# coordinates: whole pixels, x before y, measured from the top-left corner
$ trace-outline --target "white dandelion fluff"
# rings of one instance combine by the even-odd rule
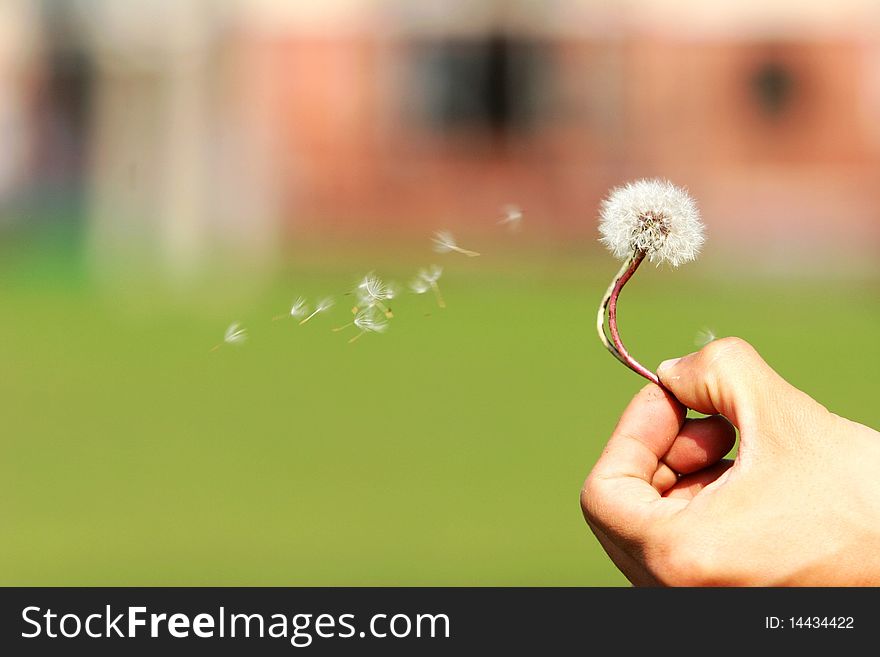
[[[418,274],[419,277],[430,284],[435,284],[441,278],[443,271],[443,267],[436,265],[432,265],[425,269],[421,269]]]
[[[643,252],[650,261],[656,263],[669,262],[673,267],[695,259],[704,241],[704,228],[695,202],[687,192],[667,181],[655,179],[651,180],[644,179],[632,182],[614,189],[602,203],[599,227],[601,240],[618,259],[625,259],[638,252]]]
[[[502,209],[502,217],[498,222],[499,224],[507,226],[511,231],[517,231],[521,228],[523,216],[523,211],[519,206],[512,204],[507,204]]]
[[[234,322],[229,325],[224,334],[223,342],[216,344],[210,351],[216,351],[224,344],[239,345],[245,342],[247,338],[247,330],[241,326],[239,322]]]
[[[305,317],[308,313],[308,307],[306,301],[303,297],[298,297],[292,305],[289,313],[291,317],[296,318]]]
[[[438,282],[443,272],[443,267],[436,265],[431,265],[430,267],[419,270],[415,279],[410,284],[410,289],[417,294],[423,294],[430,290],[433,290],[437,303],[440,308],[445,308],[446,304],[440,292]]]
[[[410,283],[410,288],[414,293],[419,295],[427,293],[431,289],[431,285],[425,280],[418,276]]]
[[[436,231],[433,240],[434,246],[434,250],[439,253],[457,252],[470,257],[480,256],[480,253],[459,247],[453,235],[448,231]]]
[[[314,311],[302,320],[300,321],[300,325],[303,325],[317,315],[330,309],[334,304],[334,299],[331,297],[326,297],[319,300]]]
[[[393,299],[397,294],[397,288],[395,284],[384,282],[371,271],[362,280],[359,284],[357,290],[357,294],[358,302],[353,311],[356,315],[362,308],[370,308],[377,307],[384,313],[387,318],[392,318],[393,314],[391,310],[384,302]]]
[[[396,293],[395,286],[384,283],[378,276],[371,272],[364,277],[358,286],[359,296],[359,300],[364,301],[366,306],[374,303],[393,299]]]
[[[366,310],[358,313],[353,322],[355,326],[365,332],[383,333],[388,327],[388,322],[380,315]]]
[[[597,314],[597,332],[602,343],[613,356],[635,372],[660,386],[659,377],[631,356],[620,337],[617,312],[620,293],[645,259],[658,263],[667,262],[675,267],[696,257],[704,241],[704,230],[695,202],[686,192],[666,180],[637,180],[612,190],[601,206],[599,227],[601,235],[600,239],[616,257],[624,261],[602,299]]]
[[[716,340],[717,338],[716,332],[709,328],[702,328],[697,333],[694,340],[695,346],[702,347]]]
[[[366,333],[382,333],[386,331],[389,325],[387,319],[381,314],[376,311],[375,307],[368,307],[358,311],[353,320],[345,325],[331,329],[335,332],[341,331],[351,326],[356,327],[360,332],[349,340],[349,344],[357,340]]]
[[[307,315],[309,310],[307,303],[304,297],[300,296],[292,304],[288,313],[287,314],[277,315],[272,318],[272,321],[276,321],[284,319],[287,317],[291,317],[295,319],[301,318]]]
[[[241,344],[247,339],[247,332],[245,328],[242,328],[238,322],[234,322],[226,329],[224,336],[224,342],[228,344]]]

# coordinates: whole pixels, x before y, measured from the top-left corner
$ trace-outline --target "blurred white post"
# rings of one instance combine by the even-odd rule
[[[164,269],[176,276],[190,274],[198,264],[204,231],[202,211],[203,164],[199,158],[205,117],[201,99],[204,59],[208,30],[203,2],[137,1],[122,3],[98,2],[84,19],[89,20],[97,70],[93,141],[93,163],[91,233],[92,254],[100,266],[130,265],[139,262]]]
[[[26,172],[32,144],[32,122],[28,109],[29,80],[38,66],[40,27],[34,4],[28,0],[0,0],[0,145],[0,202],[15,191]]]
[[[89,13],[98,74],[95,106],[91,243],[98,266],[143,264],[150,270],[159,269],[176,282],[184,282],[200,272],[209,259],[241,255],[252,261],[254,252],[274,248],[275,210],[271,186],[263,183],[271,176],[271,167],[259,161],[264,148],[249,121],[253,117],[246,112],[230,111],[230,106],[246,107],[249,99],[240,97],[236,85],[228,83],[228,44],[217,44],[221,6],[209,0],[136,0],[123,3],[103,0]]]

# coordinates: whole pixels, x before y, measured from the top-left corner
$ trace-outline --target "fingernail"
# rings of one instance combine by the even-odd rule
[[[658,376],[667,371],[676,365],[682,358],[675,358],[673,359],[669,359],[661,362],[657,369]]]

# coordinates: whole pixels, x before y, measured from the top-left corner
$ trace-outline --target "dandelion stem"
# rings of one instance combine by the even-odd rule
[[[635,372],[657,385],[661,385],[657,375],[642,365],[629,354],[620,337],[617,322],[617,305],[620,293],[625,285],[634,274],[645,257],[646,253],[642,249],[633,253],[624,264],[614,280],[600,307],[600,337],[615,357]],[[604,332],[604,311],[607,307],[608,315],[608,326],[613,344],[613,350],[607,343],[607,337]]]
[[[278,315],[273,317],[271,321],[276,322],[274,321],[279,321],[289,316],[290,315],[285,314],[283,315]]]
[[[334,332],[338,332],[343,330],[349,327],[350,326],[354,325],[354,321],[348,323],[341,326],[330,329]]]
[[[628,365],[612,342],[605,325],[607,309],[611,296],[618,281],[625,273],[631,265],[632,255],[624,263],[609,285],[605,294],[600,304],[597,315],[597,328],[598,334],[603,345],[610,353],[622,363],[628,367]]]
[[[360,337],[366,333],[366,331],[362,331],[350,339],[348,340],[348,344],[350,344],[354,342],[360,338]]]
[[[298,323],[301,325],[305,324],[307,322],[316,315],[321,312],[321,309],[316,309],[316,310],[312,312],[309,316],[305,318],[301,321]]]
[[[388,319],[393,318],[393,312],[384,304],[380,301],[376,299],[375,303]]]
[[[431,286],[436,297],[437,303],[440,308],[446,308],[446,304],[443,298],[438,285],[432,281]]]
[[[215,352],[218,350],[219,350],[222,345],[222,343],[219,343],[217,344],[211,348],[210,352]]]
[[[462,248],[455,245],[449,245],[449,249],[450,248],[455,251],[467,256],[472,257],[480,256],[481,254],[477,252]]]

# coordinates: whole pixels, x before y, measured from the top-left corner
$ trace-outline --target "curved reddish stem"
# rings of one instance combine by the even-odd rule
[[[656,374],[642,365],[629,354],[620,337],[617,324],[617,301],[622,289],[638,268],[645,256],[645,251],[639,251],[633,259],[629,267],[616,282],[612,291],[608,304],[608,325],[610,330],[612,342],[619,353],[620,359],[632,370],[657,385],[662,385]]]

